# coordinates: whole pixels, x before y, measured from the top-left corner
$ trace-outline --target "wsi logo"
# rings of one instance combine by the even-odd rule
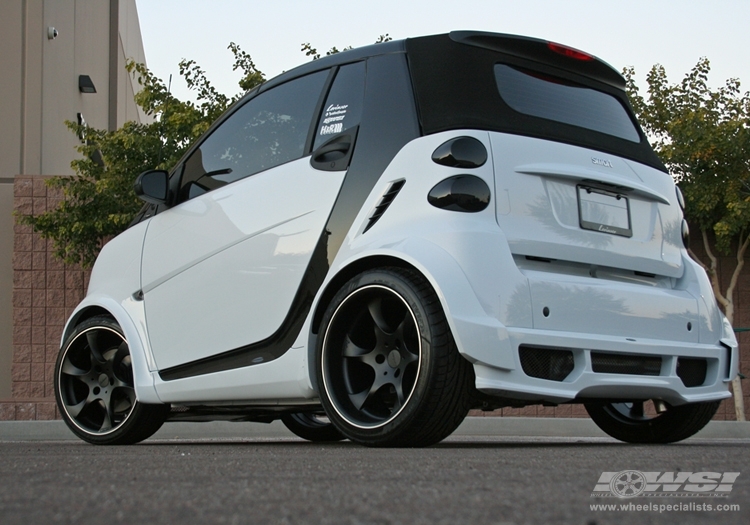
[[[612,168],[614,168],[613,167],[612,163],[608,160],[592,157],[591,159],[593,164],[605,167]]]
[[[591,497],[618,497],[622,498],[643,497],[664,497],[687,496],[718,497],[727,497],[735,481],[740,474],[739,472],[644,472],[632,470],[617,472],[603,472],[592,492]]]

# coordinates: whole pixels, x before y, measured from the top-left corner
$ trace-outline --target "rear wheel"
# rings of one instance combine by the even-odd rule
[[[98,316],[87,320],[78,326],[65,343],[58,357],[55,372],[55,394],[59,409],[65,422],[78,437],[92,444],[115,445],[133,444],[147,438],[160,428],[170,411],[170,405],[148,405],[138,402],[135,392],[132,361],[127,341],[118,324],[110,317]]]
[[[297,413],[283,415],[281,420],[288,429],[297,436],[312,442],[328,442],[341,441],[345,438],[324,414],[306,413]]]
[[[458,353],[438,298],[429,283],[418,272],[396,268],[385,268],[365,272],[350,280],[333,299],[323,318],[316,357],[318,385],[322,403],[333,424],[350,440],[369,446],[426,446],[441,441],[456,429],[468,412],[473,381],[473,368]]]
[[[711,419],[720,405],[720,401],[687,404],[678,406],[673,406],[657,401],[653,402],[655,409],[649,410],[650,401],[634,401],[622,403],[586,403],[585,407],[591,418],[602,431],[619,440],[632,443],[670,443],[686,439],[701,430]]]

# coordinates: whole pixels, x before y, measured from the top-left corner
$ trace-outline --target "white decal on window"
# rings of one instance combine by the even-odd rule
[[[336,124],[325,125],[321,126],[320,135],[328,135],[332,134],[339,133],[343,130],[343,123],[334,123]]]
[[[345,115],[340,115],[342,116],[329,117],[324,119],[323,124],[328,124],[332,122],[336,122],[343,121],[345,117]]]

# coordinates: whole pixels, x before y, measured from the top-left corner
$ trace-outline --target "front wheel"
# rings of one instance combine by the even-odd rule
[[[331,442],[340,441],[346,438],[331,424],[327,417],[321,414],[311,413],[293,413],[283,415],[281,419],[286,428],[299,437],[312,442]]]
[[[322,404],[332,423],[350,440],[369,446],[427,446],[441,441],[456,429],[468,412],[473,381],[473,370],[470,364],[459,355],[438,298],[429,283],[415,271],[397,268],[384,268],[365,272],[350,280],[335,296],[323,317],[316,356],[318,384]]]
[[[66,341],[57,359],[54,384],[57,403],[65,423],[78,437],[92,444],[111,445],[133,444],[149,437],[159,429],[168,416],[170,405],[149,405],[138,402],[135,392],[132,361],[127,340],[118,324],[110,317],[98,316],[87,320],[80,324]]]
[[[588,403],[584,405],[590,417],[601,430],[619,440],[631,443],[670,443],[679,441],[690,437],[702,429],[711,419],[716,412],[721,402],[717,401],[687,404],[678,406],[672,406],[660,401],[653,402],[654,408],[650,406],[652,402],[644,401],[615,403]]]

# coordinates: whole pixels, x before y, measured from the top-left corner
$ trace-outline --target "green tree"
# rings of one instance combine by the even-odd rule
[[[310,57],[314,60],[321,59],[321,54],[309,43],[302,43],[301,46],[301,50],[305,55]],[[351,45],[340,50],[334,46],[330,50],[326,52],[326,57],[343,51],[353,49]],[[375,43],[376,44],[387,42],[391,41],[392,39],[388,33],[379,36]]]
[[[653,145],[684,194],[686,202],[686,217],[701,239],[708,261],[703,261],[691,250],[691,256],[704,267],[710,277],[714,292],[729,321],[733,323],[735,310],[734,295],[750,241],[750,93],[741,93],[739,80],[731,79],[718,89],[708,87],[710,61],[703,57],[679,84],[670,84],[663,66],[655,65],[647,75],[648,93],[644,99],[635,83],[633,67],[624,69],[628,93],[637,115]],[[717,253],[735,255],[736,265],[724,289],[719,279]],[[738,377],[733,384],[737,420],[745,420],[741,385]]]
[[[19,221],[32,226],[35,231],[53,240],[55,255],[68,263],[90,268],[104,242],[126,229],[143,204],[133,192],[133,182],[139,173],[150,168],[169,169],[176,163],[188,147],[242,94],[265,81],[265,76],[256,67],[250,56],[232,42],[229,47],[235,58],[233,69],[242,71],[243,76],[239,83],[242,92],[230,98],[218,92],[211,84],[202,69],[192,60],[181,60],[178,70],[190,89],[196,92],[196,102],[182,101],[173,96],[165,83],[154,75],[142,64],[128,62],[126,68],[137,79],[142,89],[135,95],[135,101],[153,121],[145,124],[130,121],[115,131],[101,130],[66,122],[67,126],[84,140],[78,147],[81,157],[70,164],[77,176],[50,178],[47,183],[50,187],[62,188],[63,199],[58,207],[37,216],[18,216]]]

